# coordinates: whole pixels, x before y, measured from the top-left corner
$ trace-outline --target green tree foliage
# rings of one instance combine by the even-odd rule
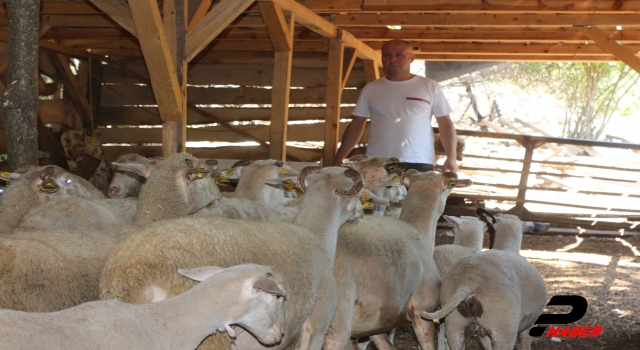
[[[555,63],[514,63],[502,68],[498,74],[523,88],[545,89],[563,99],[565,103],[565,116],[563,132],[563,137],[589,139],[599,139],[602,135],[607,124],[614,115],[629,116],[631,110],[640,107],[637,102],[640,94],[639,74],[625,64],[615,63]]]

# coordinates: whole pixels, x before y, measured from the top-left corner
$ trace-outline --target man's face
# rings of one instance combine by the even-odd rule
[[[410,74],[410,66],[413,61],[415,56],[411,52],[411,47],[402,41],[391,41],[384,44],[382,48],[382,61],[385,71],[390,75],[397,75]]]

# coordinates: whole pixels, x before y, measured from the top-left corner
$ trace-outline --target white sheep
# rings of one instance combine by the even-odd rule
[[[132,163],[117,163],[120,167],[130,169],[148,178],[141,190],[137,200],[132,198],[89,200],[78,198],[71,198],[46,204],[33,210],[23,217],[16,229],[37,229],[41,230],[54,229],[103,229],[119,224],[128,224],[133,222],[142,225],[155,221],[187,216],[220,199],[220,193],[206,163],[186,153],[178,153],[163,159],[154,159],[146,164]]]
[[[389,202],[388,206],[374,208],[374,215],[384,215],[398,218],[399,216],[403,201],[407,193],[406,187],[398,181],[392,181],[398,179],[407,167],[396,158],[357,156],[352,156],[350,160],[349,166],[355,169],[362,174],[365,187],[379,198]]]
[[[370,336],[378,348],[392,347],[384,333],[394,328],[412,322],[422,349],[433,349],[435,345],[435,327],[433,323],[420,319],[420,311],[435,310],[439,303],[440,277],[433,258],[437,220],[444,209],[446,199],[452,188],[469,186],[472,181],[459,179],[452,173],[441,174],[434,172],[419,173],[411,169],[402,175],[402,182],[409,186],[399,220],[386,217],[366,217],[356,223],[346,223],[340,228],[335,270],[340,302],[324,345],[330,349],[345,349],[351,338]]]
[[[359,204],[358,196],[362,187],[360,175],[354,170],[336,167],[328,168],[306,168],[301,171],[299,180],[302,190],[307,190],[293,224],[278,222],[235,220],[217,217],[180,219],[156,223],[131,236],[114,249],[104,270],[101,280],[101,299],[120,298],[126,302],[143,303],[182,293],[193,285],[175,274],[176,267],[190,267],[206,264],[225,266],[250,262],[272,266],[275,272],[281,274],[289,298],[286,307],[287,323],[283,341],[273,349],[287,348],[297,342],[297,346],[304,349],[320,349],[326,332],[333,316],[337,302],[333,269],[338,231],[341,224],[351,217]],[[235,346],[239,349],[261,347],[250,334],[242,333],[235,340]],[[229,347],[229,339],[216,336],[204,343],[217,343],[216,348]]]
[[[0,310],[0,341],[3,347],[18,350],[25,349],[140,349],[193,350],[206,337],[217,331],[227,330],[233,332],[231,324],[245,328],[266,345],[273,345],[280,341],[284,327],[284,293],[269,267],[251,264],[246,264],[223,269],[213,266],[178,271],[183,275],[202,282],[183,294],[155,303],[136,305],[113,300],[86,303],[66,310],[50,313],[32,313],[10,310]]]
[[[487,224],[476,217],[464,216],[460,217],[448,216],[445,215],[444,217],[447,222],[453,226],[453,230],[455,235],[453,244],[448,244],[436,246],[434,252],[434,259],[442,279],[446,275],[453,264],[462,257],[482,251],[483,238],[484,233],[487,229]]]
[[[146,177],[140,175],[136,172],[124,167],[119,166],[118,163],[137,163],[143,165],[147,165],[149,160],[148,158],[138,154],[126,154],[118,157],[112,166],[113,172],[112,178],[108,188],[108,194],[110,198],[137,197],[142,186],[146,181]]]
[[[48,202],[73,197],[78,197],[96,199],[104,197],[103,193],[86,180],[57,166],[46,166],[42,167],[30,167],[26,173],[0,173],[0,178],[12,182],[3,195],[3,199],[0,208],[0,233],[9,233],[31,209]]]
[[[517,334],[521,333],[521,349],[530,349],[531,338],[528,334],[529,329],[541,313],[547,302],[547,292],[545,282],[535,268],[519,255],[519,246],[523,233],[530,224],[523,222],[514,215],[496,216],[495,240],[494,249],[473,254],[462,258],[453,266],[443,280],[440,296],[442,308],[434,313],[424,312],[421,316],[426,319],[440,319],[446,317],[446,326],[445,333],[447,342],[451,350],[464,349],[466,328],[472,324],[477,325],[491,339],[490,347],[495,350],[512,349],[516,342]],[[485,348],[490,344],[484,339]]]
[[[109,252],[120,240],[118,236],[90,230],[81,231],[54,230],[56,231],[28,231],[17,234],[0,235],[0,308],[38,312],[48,312],[61,310],[85,302],[99,299],[98,282]]]
[[[298,173],[294,170],[290,166],[279,160],[267,159],[268,160],[244,161],[239,161],[231,168],[223,172],[224,176],[229,179],[238,181],[234,194],[234,198],[251,200],[269,204],[270,205],[282,205],[287,204],[292,200],[296,198],[295,192],[285,191],[275,186],[270,186],[266,182],[279,180],[280,185],[287,180],[296,180]]]

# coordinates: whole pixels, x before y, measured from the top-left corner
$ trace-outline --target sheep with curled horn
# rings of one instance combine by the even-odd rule
[[[225,266],[249,262],[270,266],[282,276],[287,293],[286,314],[287,319],[284,339],[272,349],[282,349],[294,346],[303,349],[321,349],[326,332],[336,309],[337,297],[333,269],[339,227],[358,213],[359,198],[363,184],[360,176],[355,170],[338,167],[321,168],[308,166],[300,172],[298,181],[305,194],[301,199],[298,213],[293,223],[250,220],[235,220],[217,217],[180,219],[155,223],[132,235],[113,250],[103,273],[100,285],[102,299],[120,298],[127,302],[141,303],[155,301],[181,293],[193,286],[174,272],[176,267],[193,267],[201,264]],[[234,342],[236,349],[263,348],[250,334],[237,329],[238,335]],[[232,339],[215,335],[203,343],[201,348],[228,348]]]

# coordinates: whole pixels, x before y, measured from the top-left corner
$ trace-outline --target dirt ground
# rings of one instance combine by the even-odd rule
[[[604,326],[600,338],[561,338],[559,342],[543,337],[533,340],[532,349],[580,349],[635,350],[640,349],[640,264],[640,237],[604,238],[580,238],[572,236],[542,236],[524,235],[521,254],[541,273],[546,282],[549,296],[575,294],[585,297],[588,303],[587,313],[582,319],[570,325],[589,326]],[[398,350],[408,350],[419,349],[412,327],[405,327],[397,330],[394,343]],[[466,346],[467,350],[483,349],[473,334],[469,335]],[[438,230],[436,244],[452,243],[452,237],[447,236],[444,230]],[[569,311],[569,307],[549,307],[545,312],[565,313]],[[367,349],[376,348],[371,343]],[[483,246],[488,247],[488,240]]]

